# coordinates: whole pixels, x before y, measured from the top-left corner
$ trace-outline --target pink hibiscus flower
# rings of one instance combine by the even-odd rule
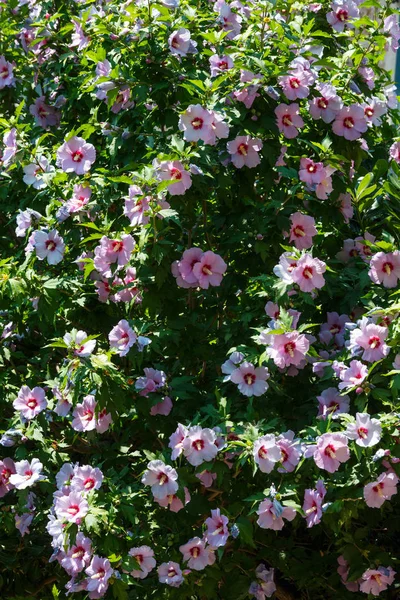
[[[398,281],[400,278],[400,252],[396,250],[396,251],[390,253],[378,252],[373,256],[370,262],[370,268],[368,275],[375,284],[382,284],[386,288],[393,288],[397,286]]]
[[[188,567],[197,571],[203,570],[206,566],[214,564],[215,560],[215,555],[210,546],[206,546],[206,543],[198,537],[194,537],[185,544],[180,546],[179,549],[183,556],[183,560],[188,562]]]
[[[171,53],[175,55],[182,56],[186,56],[191,53],[197,53],[197,48],[196,50],[197,43],[191,40],[191,35],[189,30],[185,28],[181,28],[174,32],[169,36],[168,41],[169,48]]]
[[[338,387],[342,390],[347,387],[360,386],[366,378],[368,374],[368,367],[361,362],[356,360],[352,360],[349,367],[342,369],[339,374],[340,379],[342,380]]]
[[[163,563],[159,566],[157,570],[159,582],[166,584],[172,587],[179,587],[183,581],[183,577],[182,572],[178,563],[171,561],[167,563]]]
[[[348,441],[345,435],[338,433],[327,433],[321,435],[317,440],[317,444],[313,455],[315,463],[319,468],[324,469],[331,473],[337,471],[342,463],[346,462],[350,457],[350,453],[348,447]]]
[[[230,374],[230,379],[233,383],[238,384],[239,391],[246,396],[260,396],[264,394],[268,388],[266,381],[269,377],[269,370],[265,367],[261,367],[255,368],[253,364],[245,361],[236,369]]]
[[[326,492],[326,490],[322,480],[317,480],[316,489],[306,489],[302,508],[305,515],[308,529],[320,523],[323,512],[323,503]]]
[[[73,577],[84,570],[90,564],[92,549],[90,539],[84,536],[83,532],[78,532],[76,536],[75,542],[68,550],[60,562],[61,566],[66,570],[69,575]]]
[[[361,135],[367,131],[368,125],[362,106],[356,104],[349,106],[343,106],[337,114],[335,120],[332,125],[332,129],[335,134],[343,137],[348,140],[353,141],[361,137]]]
[[[199,286],[203,289],[208,289],[210,285],[214,287],[220,285],[222,281],[223,275],[227,269],[227,265],[224,261],[221,256],[211,251],[207,251],[200,256],[200,260],[193,265],[193,275],[197,278]]]
[[[227,55],[221,56],[214,54],[209,59],[210,66],[211,72],[211,77],[216,77],[221,74],[230,69],[234,67],[234,63],[231,57]]]
[[[341,395],[337,388],[330,387],[323,391],[317,398],[319,404],[318,418],[325,420],[331,413],[333,419],[337,418],[337,415],[349,412],[350,404],[350,398],[346,395]]]
[[[253,445],[253,455],[255,463],[257,464],[261,472],[266,473],[270,473],[273,469],[276,463],[280,462],[282,457],[282,453],[274,434],[267,434],[257,439]]]
[[[186,436],[182,443],[183,452],[189,463],[194,466],[198,466],[204,462],[210,461],[214,459],[218,451],[216,444],[215,446],[216,434],[212,429],[202,427],[197,425],[189,428]]]
[[[388,331],[387,327],[380,326],[370,322],[369,323],[366,317],[359,322],[359,328],[353,329],[350,334],[350,342],[349,347],[353,354],[358,352],[360,350],[365,350],[362,354],[362,359],[368,362],[375,362],[385,357],[389,354],[390,348],[384,343],[388,335]]]
[[[6,495],[14,486],[10,482],[10,476],[16,473],[15,465],[14,461],[10,458],[3,458],[0,462],[0,498]]]
[[[303,213],[295,212],[290,217],[291,224],[290,231],[290,236],[289,241],[294,243],[297,249],[301,250],[306,249],[312,246],[313,242],[312,238],[318,233],[315,225],[315,221],[313,217],[302,214]]]
[[[99,557],[100,556],[94,555],[90,564],[85,570],[87,577],[86,591],[94,593],[89,595],[89,597],[98,598],[104,596],[108,588],[110,578],[113,574],[114,571],[108,559]]]
[[[349,19],[353,18],[357,18],[359,15],[359,10],[356,3],[351,0],[335,0],[331,5],[332,11],[328,13],[326,17],[328,22],[335,30],[342,33],[347,25],[348,29],[353,27],[349,20]]]
[[[376,481],[368,484],[364,487],[364,491],[363,493],[366,504],[372,508],[380,508],[386,500],[390,500],[393,495],[397,494],[397,485],[399,480],[395,473],[389,472],[380,475]]]
[[[185,112],[180,115],[178,126],[180,131],[183,131],[183,136],[186,141],[191,142],[197,142],[202,139],[206,144],[213,134],[212,125],[213,116],[212,113],[198,104],[195,105],[190,105]]]
[[[299,106],[296,102],[289,105],[281,104],[276,107],[274,112],[277,118],[277,124],[279,131],[283,133],[286,138],[292,139],[298,136],[298,129],[304,128],[304,122],[299,113]]]
[[[73,523],[77,523],[79,524],[89,511],[89,506],[87,501],[81,492],[70,491],[69,495],[64,495],[55,499],[54,509],[58,518]]]
[[[301,291],[306,292],[312,292],[315,288],[320,289],[326,284],[322,274],[326,271],[326,264],[322,261],[307,254],[306,254],[300,258],[292,273],[293,282],[299,285]]]
[[[218,508],[211,511],[211,517],[208,517],[205,522],[207,529],[205,533],[205,537],[209,545],[214,548],[220,547],[225,545],[229,536],[228,526],[229,520],[226,516],[220,514],[220,509]]]
[[[23,460],[15,463],[15,473],[12,473],[9,477],[9,483],[13,485],[19,491],[31,486],[38,481],[45,479],[45,475],[42,475],[43,464],[37,458],[33,458],[31,462],[27,460]]]
[[[96,159],[96,151],[94,146],[82,138],[74,136],[62,145],[57,151],[57,166],[61,166],[62,170],[68,173],[74,172],[79,175],[82,175],[88,172]]]
[[[143,545],[145,546],[135,547],[130,549],[128,553],[130,557],[131,556],[135,558],[138,563],[139,568],[134,570],[130,572],[130,575],[135,578],[142,579],[146,578],[149,573],[156,567],[156,561],[154,558],[154,552],[149,546]]]
[[[257,138],[252,138],[249,136],[239,136],[227,143],[227,149],[231,157],[232,163],[236,168],[240,168],[244,166],[251,168],[256,167],[261,161],[259,153],[263,147],[262,141]]]
[[[380,441],[382,433],[382,427],[378,419],[370,418],[370,415],[366,413],[356,413],[356,419],[355,423],[349,423],[345,432],[345,435],[350,439],[354,440],[357,445],[364,447],[370,447],[377,444]]]
[[[323,84],[317,83],[315,88],[320,92],[321,96],[315,98],[311,101],[309,101],[309,107],[312,118],[316,120],[320,118],[326,123],[330,123],[333,121],[343,105],[341,98],[337,94],[336,89],[332,85],[324,83]]]
[[[300,165],[299,176],[300,180],[305,182],[307,185],[312,186],[319,183],[324,179],[325,175],[325,171],[323,163],[315,163],[312,159],[303,157],[300,161]]]
[[[174,161],[164,161],[157,165],[157,176],[160,181],[171,181],[167,188],[169,193],[172,195],[182,195],[191,187],[192,183],[190,172],[185,169],[181,162],[176,160]]]
[[[260,503],[256,512],[259,516],[257,522],[260,527],[264,529],[271,529],[277,531],[281,530],[284,525],[284,520],[292,521],[296,515],[296,510],[289,507],[283,507],[279,502],[266,499]]]
[[[302,453],[302,449],[300,440],[296,439],[293,431],[289,430],[286,432],[281,434],[276,438],[276,442],[281,451],[281,459],[280,461],[282,466],[278,468],[278,472],[285,473],[294,471],[300,460]]]
[[[0,56],[0,90],[6,87],[10,87],[15,85],[15,79],[13,73],[13,65],[6,60],[4,56]]]
[[[32,419],[45,409],[47,408],[47,402],[44,389],[40,387],[35,387],[31,390],[28,386],[24,385],[20,390],[17,397],[13,402],[13,407],[20,412],[21,416],[28,420]]]
[[[56,230],[53,230],[48,233],[41,230],[36,230],[33,235],[33,243],[37,257],[41,260],[47,259],[48,264],[55,265],[62,261],[65,249],[65,245],[63,239]]]
[[[93,352],[96,346],[96,340],[87,340],[88,336],[86,332],[81,330],[77,331],[75,329],[70,332],[68,332],[63,336],[63,340],[67,345],[70,350],[72,350],[75,356],[86,357],[90,356]]]
[[[89,465],[79,466],[75,468],[72,479],[70,484],[73,491],[85,493],[89,492],[94,489],[100,489],[103,481],[103,474],[99,468],[94,468]]]
[[[380,567],[377,569],[369,569],[362,574],[361,578],[360,591],[367,594],[371,594],[374,596],[378,596],[383,591],[384,591],[393,583],[396,572],[391,568]]]
[[[283,334],[278,334],[266,335],[262,333],[260,337],[261,344],[262,343],[268,344],[267,353],[273,359],[275,364],[280,368],[283,368],[292,365],[299,366],[304,359],[309,349],[310,343],[306,336],[296,331]]]
[[[327,312],[327,322],[322,324],[319,335],[320,341],[327,345],[333,343],[333,345],[339,348],[344,347],[344,342],[345,324],[350,321],[350,317],[345,314],[340,315],[336,312]]]
[[[151,490],[153,494],[154,498],[161,500],[170,495],[174,495],[178,488],[179,487],[177,481],[178,475],[175,469],[168,465],[166,465],[160,460],[153,460],[148,463],[147,469],[143,475],[141,480],[144,485],[151,486]]]
[[[130,349],[135,343],[137,339],[137,336],[126,320],[121,320],[111,331],[108,336],[111,348],[115,348],[120,357],[127,355]]]

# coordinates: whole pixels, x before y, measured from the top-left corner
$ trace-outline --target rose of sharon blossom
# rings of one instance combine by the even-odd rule
[[[91,592],[95,592],[95,595],[92,595],[93,598],[101,598],[106,592],[109,584],[109,580],[113,573],[114,572],[108,559],[95,555],[90,564],[85,570],[87,577],[86,591]]]
[[[159,389],[163,388],[166,383],[166,376],[164,372],[156,370],[152,368],[144,368],[145,377],[139,377],[135,383],[135,387],[137,390],[141,390],[140,395],[147,397],[149,393],[153,393]]]
[[[343,32],[346,26],[350,28],[353,27],[349,21],[349,19],[353,19],[359,17],[359,10],[356,3],[351,0],[335,0],[331,5],[332,11],[328,13],[326,17],[328,22],[335,30],[339,32]]]
[[[169,193],[172,195],[183,195],[192,185],[191,175],[184,167],[180,161],[174,160],[176,161],[164,161],[157,165],[157,176],[160,181],[171,181],[167,188]]]
[[[267,367],[261,367],[255,368],[253,364],[246,361],[231,373],[230,379],[233,383],[238,384],[239,391],[246,396],[260,396],[264,394],[268,388],[266,380],[270,377]]]
[[[338,200],[340,203],[339,209],[342,214],[344,218],[344,221],[347,225],[354,214],[354,210],[352,204],[351,196],[348,192],[347,194],[341,193],[339,196]]]
[[[343,137],[348,140],[353,141],[361,137],[361,135],[367,131],[368,125],[362,106],[354,104],[347,107],[343,107],[337,114],[335,120],[332,125],[332,129],[335,134]]]
[[[386,357],[389,353],[390,349],[385,342],[388,335],[388,331],[387,327],[383,327],[372,323],[368,323],[368,319],[362,319],[360,323],[360,327],[351,331],[350,336],[350,349],[355,351],[356,354],[358,348],[363,350],[362,359],[368,362],[375,362]]]
[[[154,552],[149,546],[143,545],[143,546],[131,548],[128,553],[130,557],[131,556],[135,558],[138,563],[139,568],[134,570],[130,572],[130,575],[135,578],[142,579],[146,578],[149,573],[156,567],[156,561],[154,558]]]
[[[188,567],[197,571],[203,570],[206,566],[211,565],[215,562],[215,555],[210,547],[206,547],[205,542],[198,537],[194,537],[185,544],[180,546],[179,549],[183,556],[183,560],[188,562]]]
[[[178,475],[175,469],[168,465],[166,465],[160,460],[153,460],[148,463],[147,469],[143,475],[141,480],[143,484],[151,486],[151,488],[154,498],[162,500],[167,496],[175,494],[179,487],[177,481]]]
[[[283,133],[286,138],[292,139],[298,136],[298,129],[304,128],[304,122],[299,113],[299,106],[296,102],[289,105],[281,104],[276,107],[274,112],[277,118],[277,125],[280,132]]]
[[[391,568],[380,567],[377,569],[369,569],[362,574],[361,578],[360,591],[377,597],[383,591],[384,591],[393,583],[396,572]]]
[[[315,489],[306,489],[302,508],[305,515],[308,529],[320,523],[323,512],[323,503],[326,492],[326,490],[322,480],[318,480]]]
[[[60,123],[60,113],[53,107],[45,103],[45,96],[41,96],[35,100],[35,103],[29,106],[29,110],[31,114],[35,117],[36,124],[44,129],[48,129],[49,127],[54,126],[58,127]]]
[[[351,582],[347,582],[349,572],[350,570],[350,566],[343,556],[339,556],[337,560],[338,560],[338,565],[337,572],[341,578],[342,582],[346,587],[349,590],[347,591],[356,592],[359,590],[359,585],[357,581]]]
[[[15,85],[15,79],[13,75],[13,65],[6,60],[4,56],[0,56],[0,91],[6,87],[10,87]]]
[[[211,71],[211,77],[216,77],[221,74],[230,69],[233,68],[234,64],[232,59],[229,55],[219,56],[216,54],[209,58],[210,67]]]
[[[33,188],[38,190],[46,188],[47,184],[45,180],[41,175],[48,173],[53,173],[55,170],[53,166],[49,164],[49,161],[44,157],[38,156],[35,163],[29,164],[23,167],[24,174],[23,181],[28,185],[32,185]]]
[[[15,156],[17,152],[17,144],[16,140],[17,132],[16,128],[13,128],[4,134],[3,139],[4,149],[2,150],[0,146],[0,166],[5,168],[9,166]]]
[[[189,30],[185,28],[180,28],[180,29],[172,33],[168,39],[168,43],[170,51],[172,54],[180,56],[185,56],[190,53],[197,53],[197,48],[196,50],[197,43],[191,40],[191,35]]]
[[[375,97],[374,97],[361,104],[361,105],[364,110],[364,114],[369,126],[379,126],[383,123],[381,117],[387,113],[387,106],[385,102]]]
[[[262,141],[257,138],[252,138],[249,136],[239,136],[227,143],[227,149],[231,157],[232,163],[236,168],[240,168],[244,166],[251,168],[255,167],[260,164],[261,161],[259,153],[263,147]]]
[[[96,409],[97,403],[93,395],[88,395],[83,398],[83,402],[76,405],[72,415],[73,416],[72,427],[75,431],[84,432],[96,429],[97,433],[104,433],[109,427],[112,421],[111,414],[106,412],[106,408],[96,414]]]
[[[318,438],[316,447],[313,455],[315,463],[319,468],[324,469],[331,473],[337,471],[342,463],[346,462],[350,457],[350,453],[348,447],[348,441],[345,435],[338,433],[327,433],[322,435]]]
[[[310,84],[310,79],[307,75],[307,72],[302,69],[294,69],[287,75],[278,77],[278,83],[282,88],[285,95],[288,100],[304,99],[309,96],[310,90],[309,86]],[[312,77],[311,82],[314,81]]]
[[[291,365],[299,366],[304,359],[309,349],[310,343],[305,335],[295,331],[283,334],[268,334],[268,329],[260,335],[260,342],[268,345],[267,350],[268,355],[272,358],[274,362],[280,369]]]
[[[300,165],[299,176],[300,180],[303,181],[310,186],[312,186],[321,182],[325,176],[325,171],[323,163],[315,163],[312,159],[303,157],[300,161]]]
[[[340,379],[342,380],[338,387],[342,390],[347,387],[360,386],[368,375],[368,369],[366,365],[359,361],[353,360],[348,368],[342,369],[339,375]]]
[[[38,481],[45,479],[45,476],[41,474],[43,466],[39,459],[33,458],[31,462],[27,460],[23,460],[15,463],[15,472],[9,476],[9,483],[13,485],[18,490],[22,490],[33,485]]]
[[[293,472],[300,460],[302,454],[302,450],[300,440],[295,439],[295,435],[293,431],[289,430],[286,432],[281,434],[276,438],[276,442],[281,451],[281,467],[277,470],[282,473]]]
[[[284,252],[279,259],[279,264],[274,266],[273,270],[274,274],[278,277],[288,285],[293,283],[292,273],[297,265],[297,259],[294,255],[294,253],[288,252]]]
[[[336,312],[327,312],[327,322],[322,324],[320,331],[319,336],[321,342],[327,344],[333,343],[336,347],[340,348],[344,346],[344,342],[345,324],[350,321],[350,317],[345,314],[340,315]]]
[[[293,269],[292,276],[293,282],[298,284],[302,292],[311,292],[316,289],[321,289],[325,284],[323,274],[326,270],[326,264],[317,258],[313,258],[310,254],[306,254],[301,257],[297,263],[297,266]]]
[[[178,422],[178,426],[175,432],[170,436],[169,441],[168,447],[172,449],[171,459],[174,460],[180,456],[183,451],[183,443],[188,433],[188,428]]]
[[[47,407],[47,402],[44,389],[40,387],[35,387],[31,390],[28,386],[24,385],[20,390],[17,397],[13,403],[13,407],[20,412],[21,416],[28,420],[32,419],[35,417]]]
[[[38,259],[41,260],[47,259],[47,262],[51,265],[56,265],[62,261],[65,249],[65,245],[63,239],[55,229],[47,233],[41,230],[38,230],[33,233],[34,246]]]
[[[183,581],[183,577],[182,572],[178,563],[171,561],[167,563],[163,563],[158,567],[157,571],[160,583],[166,584],[172,587],[179,587]]]
[[[122,234],[120,239],[111,239],[106,236],[103,236],[100,241],[100,245],[95,248],[94,267],[105,277],[111,277],[112,275],[110,264],[117,263],[118,267],[125,266],[129,261],[135,245],[135,240],[130,234]]]
[[[2,460],[0,460],[0,498],[6,495],[14,486],[10,482],[10,476],[16,473],[14,461],[10,458],[5,458]]]
[[[257,464],[261,472],[266,473],[270,473],[273,469],[276,463],[280,461],[282,456],[281,449],[277,444],[276,438],[274,434],[268,434],[259,438],[254,442],[253,449],[253,455],[255,463]]]
[[[315,88],[320,92],[321,96],[315,98],[311,101],[309,101],[309,108],[312,118],[316,120],[320,118],[326,123],[330,123],[333,121],[343,105],[342,101],[337,94],[336,89],[331,85],[326,83],[320,84],[318,83]]]
[[[131,347],[136,343],[137,337],[135,333],[132,329],[129,324],[126,320],[121,320],[111,331],[108,336],[111,348],[115,348],[120,357],[127,355]]]
[[[98,490],[101,486],[103,481],[103,474],[99,468],[94,468],[89,465],[85,465],[74,469],[73,476],[71,480],[71,490],[85,493],[90,491],[94,489]]]
[[[400,163],[400,142],[394,142],[391,146],[389,150],[389,154],[391,159],[395,160],[399,165]]]
[[[225,515],[220,514],[220,508],[211,510],[211,517],[208,517],[205,522],[207,529],[205,535],[205,537],[209,545],[214,548],[224,546],[226,543],[229,536],[228,526],[229,520]]]
[[[397,494],[397,485],[399,480],[395,473],[389,473],[382,473],[375,482],[367,484],[364,488],[364,498],[367,505],[372,508],[380,508],[386,500],[390,500],[393,495]]]
[[[89,171],[96,158],[96,152],[95,148],[92,144],[88,143],[82,138],[74,136],[60,147],[57,151],[57,166],[61,167],[63,171],[69,173],[74,172],[79,175],[83,175]]]
[[[90,564],[92,550],[91,545],[91,540],[84,536],[83,532],[78,532],[74,543],[68,550],[65,555],[61,560],[60,565],[66,570],[69,575],[73,577],[84,570]]]
[[[216,434],[212,429],[206,428],[203,429],[201,426],[193,426],[188,429],[187,434],[182,443],[183,453],[191,465],[198,466],[204,462],[210,461],[214,459],[218,451],[216,444],[215,446]]]
[[[336,388],[330,387],[322,392],[317,398],[319,405],[318,418],[325,420],[330,414],[334,420],[339,414],[348,413],[350,406],[350,398],[346,395],[342,396]]]
[[[75,356],[86,357],[90,356],[93,352],[96,346],[96,340],[85,340],[88,336],[86,332],[81,330],[77,331],[73,329],[71,332],[67,332],[62,339],[73,352]]]
[[[201,140],[207,143],[212,134],[212,120],[213,118],[212,113],[198,104],[194,105],[190,105],[185,112],[180,115],[178,126],[180,131],[183,131],[183,136],[186,141],[191,142],[197,142]]]
[[[284,525],[284,519],[291,521],[295,518],[296,514],[295,509],[288,507],[284,507],[276,500],[273,501],[267,498],[259,504],[256,512],[259,516],[257,522],[260,527],[264,529],[271,529],[277,531],[281,530]]]
[[[73,194],[71,199],[66,202],[66,207],[70,213],[78,212],[89,202],[92,192],[91,188],[88,186],[84,186],[79,184],[75,184],[73,190]]]
[[[173,495],[169,495],[162,499],[155,498],[155,500],[158,504],[164,508],[168,508],[172,512],[176,513],[183,509],[184,505],[180,498],[175,494]],[[184,487],[184,499],[185,505],[190,502],[191,498],[188,488]]]
[[[376,284],[382,284],[386,288],[392,288],[396,287],[400,278],[400,252],[397,250],[391,253],[378,252],[371,258],[370,267],[368,274],[372,281]]]
[[[89,507],[88,503],[81,492],[71,491],[69,494],[56,498],[54,507],[57,517],[72,523],[80,523],[81,521],[86,515],[88,513]]]
[[[219,286],[222,281],[223,275],[227,269],[227,265],[224,261],[221,256],[211,251],[207,251],[200,256],[200,260],[193,265],[193,275],[197,278],[199,286],[203,289],[208,289],[210,285],[214,287]]]
[[[356,423],[348,423],[345,435],[350,439],[355,440],[356,444],[363,447],[369,447],[377,444],[380,440],[382,433],[382,427],[379,420],[374,418],[371,419],[369,414],[365,413],[356,413]]]
[[[290,230],[290,237],[289,241],[294,243],[297,249],[301,250],[306,249],[312,246],[313,242],[312,238],[318,233],[315,225],[315,221],[313,217],[301,214],[303,213],[296,212],[290,216],[291,225]]]
[[[257,582],[252,582],[248,591],[248,593],[256,598],[256,600],[265,600],[266,597],[269,598],[273,595],[276,590],[276,586],[274,582],[274,568],[267,569],[264,564],[260,564],[256,569],[255,573],[257,578]]]
[[[244,88],[239,91],[235,91],[234,94],[235,99],[243,103],[247,109],[251,108],[251,107],[255,100],[259,95],[257,92],[260,86],[254,83],[249,86]],[[246,70],[240,70],[240,83],[249,83],[255,80],[259,80],[263,78],[262,75],[256,74],[250,71]]]

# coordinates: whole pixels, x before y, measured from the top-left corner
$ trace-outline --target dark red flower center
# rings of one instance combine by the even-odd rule
[[[290,115],[287,114],[282,117],[282,122],[284,126],[292,126],[292,119]]]
[[[27,405],[30,409],[34,409],[38,404],[37,400],[34,398],[30,398],[27,403]]]
[[[83,154],[81,151],[74,151],[71,156],[73,161],[78,163],[82,161],[84,155]]]
[[[55,242],[52,240],[47,240],[45,243],[46,249],[50,251],[54,251],[56,248],[57,247]]]
[[[252,373],[246,373],[243,378],[247,385],[252,385],[256,380],[256,375]]]
[[[191,126],[192,124],[193,129],[198,130],[202,128],[203,124],[203,119],[199,117],[197,117],[191,121]]]
[[[328,107],[329,101],[325,98],[323,97],[319,97],[321,98],[318,98],[317,103],[318,107],[322,109],[326,109]]]
[[[182,179],[182,174],[180,170],[175,168],[172,168],[170,172],[170,175],[171,179],[176,180],[178,181]]]
[[[200,451],[204,448],[205,444],[203,440],[201,439],[199,439],[192,442],[192,446],[195,450]]]
[[[375,336],[371,336],[368,341],[368,345],[369,345],[371,349],[375,349],[380,347],[381,343],[381,341],[379,337]]]
[[[347,20],[348,18],[348,11],[344,9],[341,9],[337,11],[336,15],[337,19],[343,22]]]
[[[353,118],[349,116],[343,120],[343,126],[346,128],[351,129],[353,128],[355,123]]]
[[[237,152],[243,156],[247,156],[248,152],[248,145],[244,143],[240,143],[237,149]]]
[[[292,359],[294,357],[294,353],[296,349],[296,344],[293,342],[289,342],[284,345],[284,350],[286,354],[290,354],[289,355]]]
[[[291,77],[289,80],[289,84],[292,89],[296,89],[300,87],[300,81],[299,79],[295,77]]]
[[[311,279],[313,276],[313,268],[309,266],[306,266],[303,270],[303,274],[302,272],[303,277],[307,279]]]
[[[75,516],[79,511],[79,506],[77,505],[70,505],[67,511],[70,515]]]

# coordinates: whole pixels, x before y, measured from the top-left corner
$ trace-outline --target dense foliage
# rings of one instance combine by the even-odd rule
[[[0,401],[0,594],[5,600],[75,598],[263,599],[274,594],[280,600],[397,597],[400,592],[398,545],[400,518],[396,494],[400,467],[400,355],[395,353],[400,337],[398,283],[400,276],[400,145],[396,90],[381,63],[390,45],[396,50],[400,34],[393,8],[376,0],[323,2],[194,0],[78,1],[0,0]]]

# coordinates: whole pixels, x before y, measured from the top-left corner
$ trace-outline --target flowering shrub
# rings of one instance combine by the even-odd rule
[[[400,588],[397,551],[400,522],[397,500],[400,471],[399,251],[400,145],[396,91],[381,63],[388,48],[398,49],[400,30],[389,2],[342,0],[310,4],[306,2],[151,0],[75,2],[4,0],[0,2],[0,197],[1,201],[0,356],[1,413],[0,466],[0,595],[7,600],[65,598],[141,598],[280,599],[397,598]]]

